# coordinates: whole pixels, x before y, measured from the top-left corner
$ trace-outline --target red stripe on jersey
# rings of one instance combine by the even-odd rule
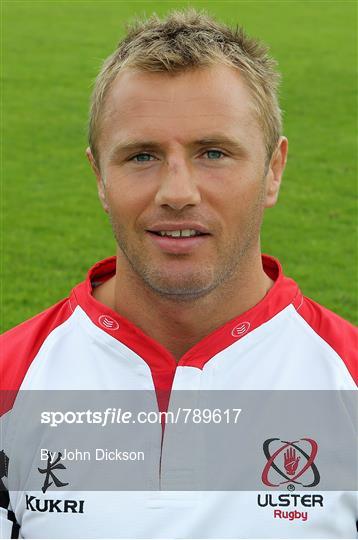
[[[11,407],[24,378],[31,364],[48,335],[57,327],[67,320],[70,316],[72,312],[68,297],[43,312],[28,320],[3,334],[0,338],[0,349],[1,353],[0,364],[0,387],[1,391],[0,414],[7,412]]]
[[[358,332],[356,328],[348,322],[336,314],[312,300],[303,296],[299,305],[295,306],[297,311],[309,325],[339,356],[345,364],[354,381],[358,386]]]

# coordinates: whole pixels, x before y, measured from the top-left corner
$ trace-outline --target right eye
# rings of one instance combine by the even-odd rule
[[[155,157],[148,153],[139,153],[131,158],[130,161],[133,161],[138,163],[147,162],[151,161],[155,159]]]

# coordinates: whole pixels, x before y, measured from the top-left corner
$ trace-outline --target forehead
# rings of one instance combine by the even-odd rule
[[[125,70],[117,75],[107,96],[103,115],[99,145],[102,151],[121,140],[136,138],[154,139],[163,144],[175,139],[183,143],[193,138],[204,137],[210,132],[219,131],[231,136],[246,140],[249,145],[253,139],[261,136],[261,130],[255,117],[252,97],[242,74],[237,70],[227,66],[213,66],[173,75],[166,73],[141,72],[130,70]]]

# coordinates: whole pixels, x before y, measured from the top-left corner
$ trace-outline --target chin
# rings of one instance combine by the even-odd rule
[[[175,299],[178,301],[188,301],[205,296],[207,294],[212,291],[215,286],[211,280],[205,279],[203,275],[199,280],[197,273],[196,275],[188,276],[184,279],[176,279],[160,276],[150,276],[146,276],[144,280],[151,290],[164,297]]]

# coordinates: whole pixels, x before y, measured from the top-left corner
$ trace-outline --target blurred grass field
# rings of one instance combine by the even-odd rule
[[[248,32],[269,44],[283,74],[281,105],[284,111],[284,131],[290,142],[289,160],[278,205],[266,214],[263,235],[263,251],[279,257],[286,273],[298,281],[304,293],[353,322],[358,322],[357,310],[356,157],[357,128],[356,77],[357,5],[355,1],[204,1],[200,2],[166,1],[129,2],[100,0],[32,1],[2,0],[2,175],[2,227],[1,323],[3,331],[26,319],[66,296],[74,285],[83,279],[88,268],[95,262],[114,253],[115,247],[109,225],[97,199],[95,181],[85,157],[87,112],[91,85],[103,59],[110,54],[123,33],[123,24],[134,16],[153,13],[163,14],[170,9],[191,6],[204,8],[224,21],[243,25]]]

